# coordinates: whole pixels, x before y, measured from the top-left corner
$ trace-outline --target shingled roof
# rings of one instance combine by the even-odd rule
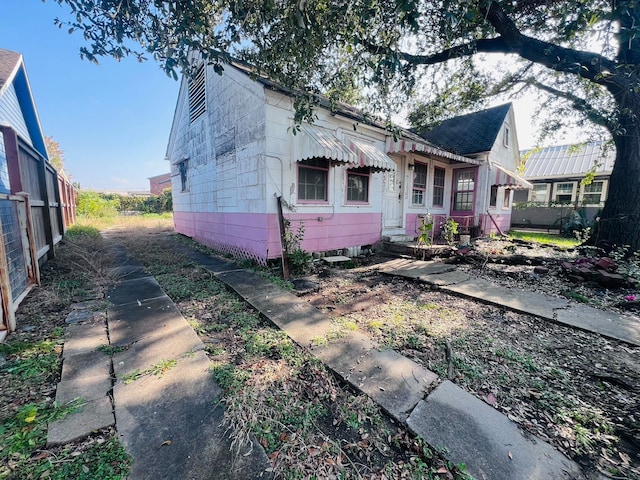
[[[20,60],[21,56],[20,54],[15,52],[3,49],[0,49],[0,90],[9,79],[13,73]]]
[[[521,155],[525,159],[524,178],[533,180],[538,179],[568,177],[586,174],[597,163],[595,174],[606,175],[611,173],[615,160],[615,150],[612,146],[605,149],[604,142],[593,142],[580,145],[565,145],[522,151]]]
[[[445,120],[439,125],[431,130],[419,132],[420,136],[443,149],[451,151],[461,155],[466,155],[488,151],[492,149],[507,114],[512,105],[510,102],[499,106]]]

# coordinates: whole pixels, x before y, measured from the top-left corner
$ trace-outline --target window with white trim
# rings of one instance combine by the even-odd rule
[[[510,130],[509,128],[505,126],[503,136],[503,144],[506,148],[507,147],[509,146]]]
[[[498,186],[496,185],[492,185],[490,191],[490,199],[489,206],[494,208],[497,206],[497,202]]]
[[[434,166],[433,186],[432,205],[435,206],[440,207],[444,206],[445,177],[445,168],[435,167]]]
[[[370,168],[366,167],[364,168],[356,168],[347,170],[347,203],[368,203],[369,190]]]
[[[531,202],[547,202],[547,197],[548,187],[546,183],[544,184],[533,184],[533,187],[531,195]]]
[[[304,202],[328,202],[328,186],[329,160],[322,158],[316,158],[298,162],[298,200]]]
[[[418,205],[423,206],[425,203],[427,180],[427,165],[423,163],[419,162],[415,162],[413,173],[412,205]]]
[[[555,187],[554,201],[558,203],[570,203],[574,200],[575,186],[575,182],[565,182],[561,183],[557,183],[553,186]]]
[[[189,108],[190,122],[194,122],[198,118],[204,114],[206,110],[206,101],[205,68],[204,64],[199,67],[194,76],[189,78],[188,83],[188,92]]]
[[[180,176],[181,186],[181,192],[185,192],[188,191],[188,162],[189,161],[185,160],[183,161],[178,163],[178,168]]]
[[[596,205],[601,203],[602,201],[604,190],[604,181],[593,181],[588,185],[583,185],[583,191],[582,202],[585,204],[589,204]]]
[[[453,195],[453,212],[471,212],[474,210],[475,198],[475,174],[476,170],[464,169],[466,170],[457,170],[454,172]]]
[[[503,204],[502,208],[505,209],[509,209],[511,205],[511,189],[505,189],[504,191]]]

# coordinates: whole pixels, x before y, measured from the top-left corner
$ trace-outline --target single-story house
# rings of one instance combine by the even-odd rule
[[[592,220],[603,207],[608,194],[609,180],[615,161],[615,147],[601,142],[592,142],[583,144],[557,146],[528,150],[521,152],[524,163],[523,177],[533,185],[531,189],[517,192],[514,201],[516,205],[512,219],[512,225],[517,226],[548,227],[561,228],[565,218],[578,208],[584,212],[588,220]],[[582,181],[588,172],[593,172],[592,182],[583,186]]]
[[[511,204],[511,188],[522,181],[514,172],[519,153],[511,105],[502,107],[491,116],[497,121],[490,135],[493,140],[478,146],[469,156],[435,144],[445,135],[427,139],[402,128],[396,136],[381,122],[346,104],[333,105],[321,98],[315,110],[316,118],[312,124],[294,125],[294,93],[264,76],[254,76],[247,65],[235,62],[218,75],[210,66],[201,65],[194,76],[182,80],[167,149],[171,171],[175,229],[219,251],[263,263],[281,256],[279,208],[293,230],[304,229],[302,248],[313,253],[344,249],[353,253],[386,237],[416,237],[422,217],[429,212],[439,223],[451,216],[473,233],[489,232],[495,229],[493,222],[487,220],[487,211],[494,211],[497,224],[509,225]]]
[[[59,174],[49,162],[45,139],[41,127],[22,54],[0,48],[0,236],[4,240],[0,246],[0,280],[1,306],[0,339],[15,327],[14,314],[20,302],[32,287],[39,282],[38,265],[54,255],[54,247],[61,239],[65,228],[75,217],[75,199],[73,189],[66,175]]]

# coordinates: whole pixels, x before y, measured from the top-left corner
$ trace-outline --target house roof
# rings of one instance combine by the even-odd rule
[[[456,162],[479,164],[480,162],[465,157],[457,152],[446,147],[442,148],[407,129],[400,128],[398,138],[386,143],[389,152],[406,152],[411,151],[428,153],[437,156]],[[328,98],[317,94],[318,105],[342,116],[383,130],[387,130],[388,125],[380,119],[368,114],[357,108],[342,102],[331,102]],[[294,95],[298,92],[275,81],[264,75],[257,75],[255,69],[250,65],[241,61],[233,60],[230,65],[248,75],[269,89],[281,92],[287,95]]]
[[[46,148],[45,139],[41,127],[22,55],[18,53],[4,49],[0,49],[0,97],[4,94],[9,85],[13,84],[28,131],[32,145],[44,158],[48,160],[48,154]],[[4,118],[0,118],[0,123],[7,120]]]
[[[13,75],[16,69],[20,62],[21,55],[18,53],[0,48],[0,92],[3,86],[8,82]]]
[[[523,176],[527,179],[559,178],[582,175],[589,171],[595,164],[599,164],[594,173],[602,175],[611,174],[615,160],[615,150],[612,146],[605,147],[604,142],[593,142],[580,145],[566,145],[521,151],[525,164]]]
[[[508,112],[512,106],[511,102],[499,106],[445,120],[437,126],[429,130],[418,132],[421,136],[439,147],[456,153],[460,155],[465,155],[482,152],[491,151]]]

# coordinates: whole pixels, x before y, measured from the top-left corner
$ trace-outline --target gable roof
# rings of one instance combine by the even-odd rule
[[[456,153],[460,155],[465,155],[482,152],[491,151],[508,112],[512,106],[511,102],[499,106],[445,120],[439,125],[431,129],[419,132],[420,136],[442,148]]]
[[[8,83],[13,76],[19,65],[22,56],[18,53],[3,49],[0,48],[0,93],[4,85]]]
[[[615,148],[609,146],[605,147],[604,142],[593,142],[580,145],[566,145],[556,146],[539,149],[532,149],[521,152],[522,156],[526,159],[523,176],[527,179],[555,178],[582,175],[589,171],[596,164],[600,164],[594,173],[602,175],[611,174],[615,160]]]
[[[9,86],[13,84],[20,106],[21,112],[24,118],[31,139],[32,147],[36,149],[44,158],[48,160],[48,154],[46,148],[45,139],[41,127],[40,122],[33,97],[23,58],[21,54],[5,49],[0,49],[0,99],[4,94]],[[0,122],[7,120],[0,118]]]

